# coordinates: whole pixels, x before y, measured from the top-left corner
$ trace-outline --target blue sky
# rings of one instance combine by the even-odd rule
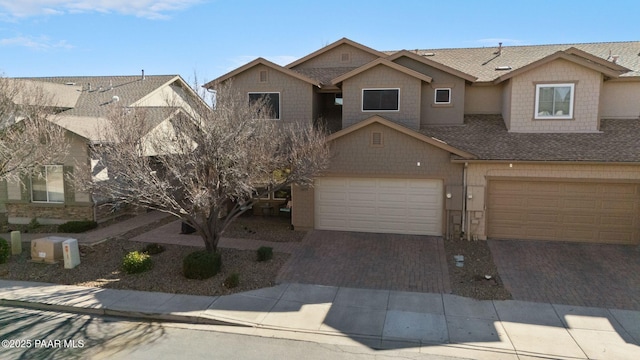
[[[260,56],[284,65],[343,37],[348,38],[378,50],[388,50],[496,46],[500,41],[507,45],[523,45],[640,40],[640,1],[596,1],[546,0],[528,1],[460,0],[438,1],[425,0],[403,1],[366,0],[362,1],[334,0],[308,1],[192,0],[0,0],[0,74],[12,77],[84,75],[133,75],[145,69],[146,74],[178,74],[191,83],[211,80]]]

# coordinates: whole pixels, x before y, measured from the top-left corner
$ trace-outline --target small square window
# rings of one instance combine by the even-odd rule
[[[343,104],[343,97],[341,93],[337,94],[335,94],[335,96],[334,105],[338,106],[342,106]]]
[[[435,94],[434,103],[437,104],[450,104],[451,102],[451,89],[449,88],[436,88],[435,90]]]

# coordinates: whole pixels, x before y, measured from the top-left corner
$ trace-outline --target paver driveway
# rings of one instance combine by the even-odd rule
[[[422,292],[449,293],[450,289],[443,239],[439,237],[408,235],[367,233],[313,230],[308,233],[298,250],[294,251],[290,259],[280,272],[277,279],[277,283],[301,283],[348,287]]]
[[[502,240],[489,240],[489,244],[494,260],[505,286],[511,293],[515,300],[520,300],[561,304],[636,310],[640,310],[640,249],[636,246],[534,241]]]

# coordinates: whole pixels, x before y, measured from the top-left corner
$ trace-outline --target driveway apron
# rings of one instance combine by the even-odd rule
[[[277,283],[301,283],[345,287],[440,293],[450,293],[450,287],[443,241],[442,237],[387,234],[313,230],[308,233],[299,249],[293,253],[290,259],[280,272],[277,279]]]
[[[518,300],[595,307],[640,310],[640,250],[637,246],[536,241],[502,240],[489,240],[489,245],[496,265],[506,288],[511,292],[513,299]]]

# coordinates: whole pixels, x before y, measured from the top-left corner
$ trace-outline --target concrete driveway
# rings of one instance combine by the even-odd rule
[[[300,248],[293,253],[290,259],[280,272],[277,279],[277,283],[301,283],[345,287],[439,293],[450,293],[450,286],[443,241],[442,237],[406,235],[313,230],[304,238]]]
[[[516,300],[585,306],[634,310],[640,310],[640,250],[637,246],[538,241],[504,240],[488,240],[494,261],[505,286]]]

